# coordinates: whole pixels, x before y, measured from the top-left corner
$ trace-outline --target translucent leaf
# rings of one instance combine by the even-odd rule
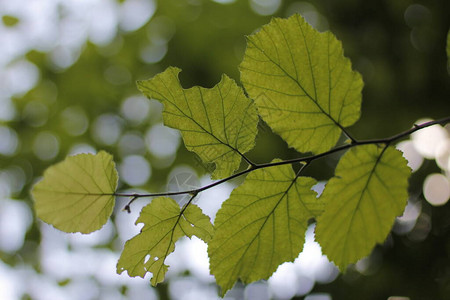
[[[214,230],[212,225],[208,216],[204,215],[198,206],[191,204],[182,212],[179,206],[173,199],[166,197],[160,197],[152,200],[150,204],[143,208],[136,224],[143,222],[144,226],[138,235],[126,242],[125,246],[117,265],[117,273],[120,274],[126,270],[129,276],[139,276],[143,278],[147,272],[151,272],[153,275],[150,283],[154,286],[163,281],[165,274],[169,266],[164,264],[165,260],[169,254],[173,252],[175,248],[175,242],[180,238],[184,236],[192,237],[194,235],[207,242],[211,239]]]
[[[327,151],[335,145],[339,138],[344,127],[352,125],[359,119],[360,113],[362,81],[360,74],[352,70],[350,60],[344,57],[341,42],[337,40],[331,32],[320,33],[314,29],[299,15],[295,15],[287,19],[274,18],[268,25],[263,26],[259,32],[248,37],[247,47],[243,61],[240,66],[242,81],[250,97],[254,99],[260,114],[266,123],[292,147],[301,152],[308,152],[319,153]]]
[[[33,187],[32,194],[37,216],[44,221],[65,232],[74,232],[89,233],[99,229],[105,224],[112,213],[115,202],[114,193],[117,186],[118,175],[111,155],[102,151],[97,154],[83,154],[67,157],[64,161],[50,167],[44,173],[43,179]]]
[[[277,268],[281,263],[294,260],[302,250],[308,220],[320,214],[322,210],[322,206],[311,187],[317,182],[313,179],[308,177],[296,177],[290,165],[283,165],[257,170],[249,174],[242,185],[234,190],[228,200],[224,202],[215,219],[215,234],[208,246],[211,273],[215,276],[217,282],[222,288],[223,295],[230,289],[239,278],[246,284],[260,279],[267,279]]]
[[[325,204],[325,212],[317,219],[316,238],[321,246],[323,251],[341,270],[345,270],[346,266],[368,255],[376,244],[384,242],[390,231],[396,217],[402,214],[408,198],[408,178],[411,172],[401,152],[392,147],[382,148],[375,145],[365,145],[349,150],[340,160],[336,169],[335,177],[329,180],[321,197]]]
[[[257,130],[258,116],[253,102],[244,95],[242,89],[238,87],[232,79],[224,75],[220,83],[213,88],[209,89],[198,87],[183,89],[179,81],[178,76],[180,69],[171,67],[149,80],[138,82],[138,87],[147,97],[157,99],[164,104],[163,120],[165,125],[180,130],[187,149],[196,153],[206,163],[216,163],[216,170],[212,173],[213,178],[223,178],[232,174],[240,165],[242,154],[253,148]]]

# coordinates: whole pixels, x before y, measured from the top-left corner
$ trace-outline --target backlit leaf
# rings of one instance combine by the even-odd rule
[[[222,288],[223,295],[230,289],[239,278],[246,284],[260,279],[267,279],[277,268],[281,263],[294,260],[302,250],[308,220],[320,214],[322,210],[322,206],[315,193],[311,188],[317,181],[308,177],[296,177],[290,165],[282,165],[280,166],[257,170],[249,174],[242,185],[235,189],[228,200],[224,202],[215,219],[215,234],[208,246],[211,273],[215,276],[217,282]]]
[[[321,246],[323,251],[341,270],[345,270],[346,266],[368,255],[376,244],[384,242],[397,216],[401,215],[405,207],[408,196],[407,188],[410,171],[406,161],[402,156],[401,152],[392,147],[383,148],[375,145],[365,145],[350,150],[342,157],[337,166],[334,178],[329,180],[321,197],[325,204],[325,212],[317,219],[316,238]]]
[[[259,32],[248,37],[247,47],[243,61],[240,66],[242,82],[250,97],[254,99],[259,112],[266,123],[292,147],[301,152],[309,152],[320,153],[328,150],[334,146],[340,137],[343,128],[352,125],[358,120],[360,115],[361,93],[363,82],[360,74],[352,70],[350,60],[344,57],[341,42],[337,40],[331,32],[320,33],[314,29],[299,15],[295,15],[287,19],[274,18],[268,25],[263,26]]]
[[[133,277],[137,276],[144,277],[147,272],[152,272],[151,284],[155,286],[164,280],[165,274],[169,266],[164,264],[165,260],[169,254],[173,252],[175,248],[175,242],[180,238],[184,236],[192,237],[194,235],[207,242],[211,239],[214,230],[212,225],[208,216],[204,215],[198,206],[191,204],[181,213],[180,207],[173,199],[166,197],[160,197],[152,200],[152,202],[143,208],[136,224],[143,223],[144,226],[139,234],[126,242],[124,249],[117,265],[117,274],[127,270],[128,275]]]
[[[157,99],[164,104],[163,118],[165,125],[180,130],[187,149],[196,153],[206,163],[216,163],[216,168],[212,175],[213,178],[223,178],[232,174],[240,165],[242,154],[253,148],[257,130],[258,116],[253,102],[245,96],[241,88],[230,78],[224,75],[220,83],[213,88],[209,89],[198,87],[183,89],[177,76],[181,70],[177,68],[171,67],[149,80],[138,82],[138,87],[147,97]]]
[[[50,167],[44,173],[43,179],[33,187],[32,194],[37,215],[42,220],[65,232],[74,232],[89,233],[99,229],[105,224],[112,213],[115,202],[114,193],[117,186],[118,175],[111,155],[102,151],[97,154],[83,154],[67,157],[64,161]]]

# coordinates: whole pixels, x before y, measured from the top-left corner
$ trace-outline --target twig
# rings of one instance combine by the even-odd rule
[[[196,189],[174,192],[168,192],[144,194],[140,194],[134,193],[130,194],[124,193],[114,193],[115,196],[132,197],[131,199],[124,208],[127,212],[131,211],[130,206],[136,199],[146,197],[169,196],[187,194],[193,195],[183,208],[182,213],[189,204],[190,204],[197,194],[201,192],[243,175],[259,169],[289,164],[305,162],[307,164],[299,169],[301,170],[311,162],[320,158],[330,155],[334,153],[352,148],[358,146],[370,144],[383,144],[388,145],[395,141],[407,136],[417,131],[433,125],[450,122],[450,116],[445,118],[424,123],[419,125],[415,124],[412,128],[390,137],[381,139],[375,139],[358,141],[349,136],[346,132],[344,132],[352,141],[352,143],[336,147],[328,151],[319,154],[303,157],[271,163],[255,164],[246,159],[245,160],[251,165],[248,169],[241,171],[230,176],[207,185]]]

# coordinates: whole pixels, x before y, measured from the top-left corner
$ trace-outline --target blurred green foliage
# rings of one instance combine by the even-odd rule
[[[40,78],[36,86],[26,94],[13,99],[17,112],[16,117],[5,124],[16,131],[21,142],[15,154],[0,156],[0,169],[18,165],[25,173],[24,186],[11,196],[32,205],[28,194],[32,183],[48,166],[62,160],[75,144],[87,144],[98,150],[103,149],[113,154],[119,165],[124,157],[116,141],[110,144],[102,143],[95,134],[93,128],[96,118],[104,114],[116,115],[121,131],[144,136],[150,126],[162,122],[157,114],[150,113],[144,122],[133,123],[121,114],[121,105],[127,97],[139,95],[134,81],[149,78],[171,65],[183,69],[180,78],[184,87],[195,85],[210,87],[219,82],[223,72],[240,82],[238,68],[245,49],[245,36],[270,21],[271,15],[263,16],[253,12],[248,1],[238,0],[225,5],[208,0],[159,0],[154,15],[146,25],[136,31],[128,32],[120,30],[110,44],[100,46],[89,42],[83,46],[78,60],[67,69],[53,65],[49,54],[41,50],[30,50],[25,57],[39,68]],[[447,69],[446,40],[450,22],[450,1],[443,0],[417,1],[408,0],[394,1],[319,0],[312,2],[284,0],[273,16],[285,17],[296,12],[310,17],[319,29],[329,29],[342,41],[345,53],[351,60],[355,69],[361,72],[365,83],[361,120],[348,130],[358,139],[385,137],[409,128],[413,122],[422,117],[440,118],[449,114],[450,87]],[[410,241],[406,236],[392,235],[386,244],[376,249],[382,260],[371,275],[365,277],[352,269],[330,284],[316,285],[313,291],[330,293],[334,299],[385,299],[393,295],[408,296],[412,299],[445,299],[450,293],[450,205],[435,209],[424,202],[423,209],[432,219],[431,233],[421,242]],[[298,155],[261,123],[256,148],[249,155],[255,162],[267,162],[276,157],[287,159]],[[175,164],[186,163],[204,173],[203,167],[181,146],[174,161],[159,168],[160,159],[147,151],[143,154],[154,167],[152,179],[143,186],[155,192],[165,190],[168,173]],[[11,265],[25,261],[39,269],[39,263],[36,258],[40,237],[36,221],[27,234],[24,246],[14,254],[0,253],[0,259]],[[55,136],[59,144],[57,154],[44,160],[34,153],[36,138],[43,132]],[[437,168],[434,162],[428,162],[411,178],[411,192],[417,197],[420,193],[424,176]],[[68,122],[67,108],[76,108],[86,115],[89,126],[74,133],[71,129],[79,125]],[[332,175],[321,171],[321,165],[334,165],[336,161],[331,159],[318,162],[311,174],[320,180]],[[160,61],[154,56],[144,59],[147,45],[154,45],[153,50],[167,51]],[[9,27],[21,23],[12,16],[3,16],[3,23]],[[129,187],[122,182],[121,190]],[[111,243],[108,247],[118,247]]]

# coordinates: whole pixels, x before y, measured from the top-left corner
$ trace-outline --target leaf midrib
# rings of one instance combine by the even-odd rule
[[[377,158],[377,159],[371,171],[370,172],[363,189],[357,202],[357,204],[354,210],[349,223],[346,234],[344,236],[345,240],[343,244],[344,245],[344,249],[343,250],[342,255],[347,252],[346,249],[348,245],[347,241],[348,241],[349,234],[350,230],[352,227],[353,220],[358,211],[362,201],[363,197],[367,191],[372,177],[375,173],[377,167],[381,159],[381,158],[388,147],[387,145],[386,145],[381,152]],[[343,261],[343,255],[340,260]]]
[[[178,110],[183,116],[191,121],[197,125],[201,130],[209,135],[219,142],[221,144],[228,147],[233,151],[242,157],[244,157],[244,156],[240,151],[229,144],[223,141],[217,137],[211,132],[208,131],[191,116],[188,115],[175,104],[158,91],[145,86],[140,85],[142,88],[146,89],[152,93],[158,94],[161,98],[162,101],[166,101]],[[160,80],[169,93],[172,95],[172,98],[175,98],[172,94],[170,90],[162,79],[160,77]],[[184,96],[185,96],[185,89],[184,89],[180,86]],[[204,106],[203,98],[202,96],[202,103]],[[189,111],[192,113],[188,104]],[[225,115],[223,115],[224,120],[225,119]],[[187,101],[187,97],[184,97],[186,100]],[[208,117],[208,121],[209,119],[208,115],[206,114],[206,115]],[[182,129],[179,130],[183,131]],[[223,98],[222,101],[223,103]],[[211,130],[212,132],[212,127]]]
[[[251,39],[249,37],[248,41],[257,49],[270,61],[275,65],[290,79],[297,84],[297,85],[312,102],[319,108],[320,112],[327,116],[331,121],[343,131],[344,131],[344,127],[338,122],[328,113],[323,109],[316,99],[311,96],[305,89],[299,81],[299,80],[290,75],[282,66],[273,59]],[[305,46],[310,64],[309,63],[310,68],[312,67],[309,49],[307,46],[302,27],[300,26],[305,45]],[[316,89],[316,86],[314,78],[314,73],[311,68],[311,73],[314,89]],[[291,51],[288,52],[292,55]],[[282,32],[280,28],[280,32]],[[329,69],[328,72],[329,74]]]
[[[282,201],[288,194],[289,191],[296,182],[299,177],[297,175],[290,183],[289,185],[268,215],[264,216],[264,220],[257,233],[253,238],[247,245],[247,247],[242,255],[240,261],[244,257],[248,251],[250,247],[258,237],[260,237],[261,232],[265,226],[268,220],[274,213],[276,209]],[[234,266],[233,269],[232,273],[235,273],[237,267],[240,265],[241,270],[243,266],[240,264]],[[272,264],[273,257],[274,251],[272,251],[271,254],[272,256],[271,261],[268,265],[269,269]],[[249,225],[255,223],[253,222],[251,223],[246,225],[245,227],[249,226]],[[256,262],[256,255],[253,264],[253,266]],[[255,222],[262,219],[261,217],[260,219],[256,220],[255,221]],[[274,222],[275,221],[275,217],[273,217]],[[274,245],[276,243],[273,243],[273,247]],[[246,245],[242,246],[243,247]]]

